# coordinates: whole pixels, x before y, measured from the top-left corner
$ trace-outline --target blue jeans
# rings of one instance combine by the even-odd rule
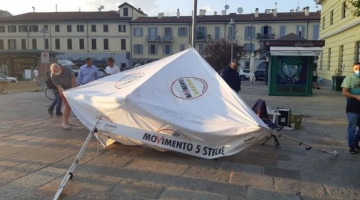
[[[360,137],[360,113],[347,112],[348,125],[348,129],[347,127],[348,135],[348,146],[351,147],[355,147],[359,145]],[[355,129],[359,128],[358,129],[358,130]]]
[[[62,100],[58,92],[54,92],[55,98],[49,107],[49,109],[53,110],[56,104],[56,112],[57,114],[62,112],[61,111]]]

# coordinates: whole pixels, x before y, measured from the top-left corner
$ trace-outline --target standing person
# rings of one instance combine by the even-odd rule
[[[347,99],[346,111],[348,122],[347,133],[348,131],[348,139],[349,153],[353,154],[356,153],[355,149],[360,150],[359,144],[360,140],[360,62],[354,63],[353,70],[354,74],[347,76],[343,81],[341,86],[342,88],[342,93]]]
[[[315,65],[315,68],[313,70],[313,89],[320,89],[319,85],[318,87],[318,82],[317,69]]]
[[[78,75],[77,80],[76,79],[77,86],[83,85],[100,78],[99,75],[98,69],[97,67],[93,65],[92,59],[89,57],[85,58],[86,64],[80,67]]]
[[[227,67],[222,71],[221,75],[222,77],[229,86],[237,93],[241,90],[241,80],[239,74],[237,70],[238,69],[238,65],[237,60],[234,59],[230,64],[231,65]]]
[[[34,81],[38,81],[38,77],[39,73],[37,68],[35,68],[33,72],[33,78],[36,80]]]
[[[57,88],[59,92],[59,96],[62,98],[62,102],[64,106],[63,111],[63,116],[62,114],[63,120],[62,125],[63,129],[67,130],[71,129],[73,124],[72,125],[69,121],[69,117],[71,112],[71,109],[64,95],[64,90],[72,88],[76,86],[76,80],[74,76],[74,72],[72,68],[69,66],[59,66],[58,64],[54,63],[50,66],[51,74],[51,78],[54,84]]]
[[[53,115],[53,111],[56,104],[56,116],[62,116],[61,107],[62,103],[62,99],[59,95],[58,89],[57,88],[54,84],[51,79],[50,74],[48,71],[47,74],[48,80],[46,82],[48,88],[51,89],[52,89],[53,95],[54,93],[55,98],[51,104],[50,105],[48,109],[48,113],[51,115]]]
[[[107,58],[107,63],[108,65],[105,70],[107,76],[110,75],[117,73],[118,73],[120,72],[120,68],[119,67],[115,65],[115,61],[112,57],[108,57],[110,58]]]

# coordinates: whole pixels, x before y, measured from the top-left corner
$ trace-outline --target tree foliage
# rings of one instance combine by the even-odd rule
[[[354,16],[360,17],[360,0],[348,0],[348,2],[352,5],[354,9],[352,11]]]
[[[204,47],[203,54],[204,59],[213,67],[215,71],[219,72],[230,64],[231,58],[231,41],[228,40],[224,38],[223,38],[215,40],[213,39],[208,39],[206,46]],[[238,60],[242,57],[243,53],[243,46],[239,45],[236,41],[234,41],[233,46],[233,59],[238,59]]]

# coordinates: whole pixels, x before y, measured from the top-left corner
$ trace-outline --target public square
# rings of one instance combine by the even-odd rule
[[[207,160],[187,155],[171,152],[161,152],[148,148],[133,146],[126,146],[116,143],[104,149],[93,137],[74,172],[73,180],[69,180],[59,199],[84,199],[179,200],[198,200],[281,199],[286,200],[331,199],[360,199],[360,154],[348,154],[346,132],[345,98],[337,91],[333,91],[328,83],[322,83],[320,91],[315,89],[311,97],[287,96],[268,96],[266,85],[260,81],[253,82],[244,81],[239,94],[251,108],[258,98],[265,100],[267,105],[274,108],[288,108],[303,115],[301,128],[289,131],[282,130],[281,133],[326,150],[336,150],[339,154],[335,156],[312,149],[307,151],[304,146],[282,137],[278,138],[281,145],[279,149],[275,148],[274,141],[270,140],[263,145],[259,142],[237,154],[215,160]],[[61,125],[61,118],[49,115],[46,110],[51,101],[46,98],[43,91],[34,92],[17,92],[6,94],[0,94],[0,199],[52,199],[56,192],[65,173],[69,168],[89,132],[72,114],[71,120],[77,125],[73,130],[62,130]]]

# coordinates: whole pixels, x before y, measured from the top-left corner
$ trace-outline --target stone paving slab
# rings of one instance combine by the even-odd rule
[[[307,151],[304,146],[283,137],[279,138],[280,146],[277,150],[272,139],[261,146],[260,142],[234,155],[214,160],[206,160],[174,152],[160,152],[152,149],[134,146],[126,146],[116,143],[105,149],[100,147],[93,137],[74,172],[73,180],[69,180],[60,198],[68,200],[84,199],[167,200],[173,199],[206,200],[278,199],[311,200],[319,200],[360,199],[359,189],[360,185],[360,155],[351,155],[347,153],[345,103],[345,99],[340,92],[332,91],[330,85],[324,85],[310,97],[298,97],[268,96],[267,89],[263,82],[243,82],[241,97],[251,107],[258,98],[265,100],[267,105],[274,108],[285,107],[303,115],[301,129],[289,131],[281,131],[281,133],[323,149],[339,151],[337,157],[312,149]],[[61,130],[61,118],[48,115],[46,109],[51,102],[41,92],[32,92],[12,93],[5,95],[0,94],[0,199],[52,199],[64,176],[82,145],[89,132],[72,114],[71,121],[78,125],[71,131]]]

